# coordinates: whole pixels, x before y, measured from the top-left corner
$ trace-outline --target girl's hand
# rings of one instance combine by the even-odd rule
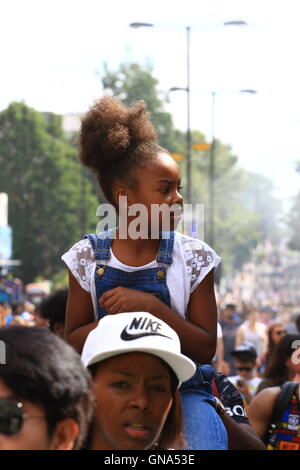
[[[100,306],[105,308],[109,314],[115,314],[124,312],[145,311],[151,313],[157,309],[157,305],[161,302],[152,294],[143,292],[135,289],[121,287],[117,287],[106,292],[100,297],[99,302]]]

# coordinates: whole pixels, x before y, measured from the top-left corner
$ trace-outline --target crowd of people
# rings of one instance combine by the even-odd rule
[[[0,368],[0,449],[192,449],[192,445],[187,442],[179,385],[196,371],[195,363],[181,353],[179,339],[175,332],[161,320],[146,312],[106,315],[90,333],[85,341],[81,360],[77,352],[64,341],[64,331],[69,289],[61,289],[48,296],[36,307],[25,302],[17,307],[2,303],[0,307],[1,328],[0,339],[7,345],[6,364]],[[269,326],[262,322],[258,313],[246,315],[231,303],[220,310],[218,350],[212,365],[202,368],[207,400],[211,394],[217,402],[210,405],[226,429],[229,449],[264,449],[264,439],[281,386],[287,382],[300,383],[300,352],[298,365],[290,359],[297,350],[292,346],[297,340],[300,347],[300,332],[288,335],[284,325],[273,318]],[[134,320],[140,323],[133,326],[140,333],[140,324],[149,325],[151,336],[143,338],[143,342],[122,340],[122,332],[129,331]],[[138,394],[131,407],[123,406],[131,392],[147,388],[156,406],[150,405],[144,396]],[[299,438],[296,433],[295,442],[281,444],[282,449],[297,449]],[[167,397],[166,389],[170,394],[164,404],[172,402],[168,414],[161,405],[160,397]],[[167,336],[177,343],[177,350],[163,346]],[[155,345],[155,322],[160,325],[158,332],[159,347]],[[293,394],[295,417],[297,415],[297,393]],[[228,324],[231,332],[235,330],[235,334],[226,334]],[[139,410],[144,407],[147,411],[144,416]],[[26,423],[25,416],[34,418]],[[299,317],[294,327],[299,329]],[[115,413],[107,413],[107,409],[113,409]],[[263,344],[262,349],[257,349],[257,344]],[[247,325],[253,333],[247,333]],[[240,337],[244,330],[246,337]],[[223,406],[218,409],[219,400]],[[260,340],[255,341],[255,333]],[[168,374],[161,373],[166,368]]]
[[[69,288],[51,294],[36,307],[28,302],[13,306],[4,303],[0,305],[0,342],[2,355],[0,362],[0,449],[162,450],[171,449],[202,450],[264,450],[266,432],[278,399],[282,397],[281,385],[291,382],[297,385],[281,413],[278,439],[272,435],[272,448],[300,448],[299,376],[300,367],[295,354],[300,348],[300,333],[287,334],[287,318],[273,318],[272,311],[266,317],[253,306],[217,303],[215,295],[214,272],[221,262],[217,253],[207,243],[175,231],[183,205],[178,166],[169,153],[157,144],[155,131],[143,101],[128,108],[112,97],[104,97],[94,104],[83,119],[79,138],[81,162],[95,172],[102,192],[119,215],[119,226],[97,234],[89,234],[75,244],[62,256],[69,272]],[[130,228],[135,218],[130,208],[138,203],[146,209],[147,236],[131,236]],[[265,399],[270,390],[273,396],[268,413],[257,416],[261,393]],[[172,208],[167,221],[161,216],[154,220],[152,214],[152,204]],[[123,211],[126,215],[126,237],[121,232]],[[149,236],[157,232],[159,237]]]

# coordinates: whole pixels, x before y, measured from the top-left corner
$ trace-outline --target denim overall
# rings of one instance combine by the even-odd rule
[[[161,237],[158,253],[156,258],[158,267],[128,272],[106,265],[111,255],[110,251],[112,241],[111,230],[98,234],[90,234],[83,237],[89,239],[93,249],[96,263],[95,279],[96,298],[98,299],[107,291],[119,286],[136,289],[156,295],[162,302],[171,307],[169,290],[166,283],[167,269],[172,263],[174,240],[174,232],[170,232],[168,237]],[[185,424],[185,435],[189,449],[196,450],[222,450],[227,449],[227,435],[224,425],[214,409],[214,398],[212,394],[211,380],[214,372],[212,367],[208,365],[202,366],[198,365],[195,375],[190,379],[182,383],[180,388]],[[106,310],[97,303],[97,316],[99,320],[107,314]]]

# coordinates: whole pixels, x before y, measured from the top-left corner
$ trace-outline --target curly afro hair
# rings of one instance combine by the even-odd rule
[[[127,107],[114,97],[104,96],[93,105],[82,120],[79,139],[80,147],[79,157],[82,163],[95,172],[101,188],[105,196],[110,203],[115,204],[113,197],[113,182],[118,181],[123,181],[131,188],[136,183],[133,174],[135,169],[146,164],[162,150],[158,145],[156,132],[150,120],[144,100],[137,101],[132,107]]]

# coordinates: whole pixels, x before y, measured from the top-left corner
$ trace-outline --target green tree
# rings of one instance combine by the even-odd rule
[[[82,175],[75,148],[71,146],[63,136],[60,117],[50,113],[42,114],[28,107],[23,103],[12,103],[7,110],[0,112],[0,190],[9,194],[9,222],[13,229],[13,255],[15,259],[20,259],[23,263],[16,271],[25,283],[30,282],[37,276],[49,278],[64,268],[59,256],[83,235],[81,230],[94,231],[97,222],[95,214],[98,202],[92,191],[90,182]],[[85,218],[85,227],[83,227],[82,213]]]
[[[171,114],[166,111],[165,108],[167,101],[167,95],[158,90],[159,81],[153,75],[153,69],[151,65],[142,66],[134,62],[129,64],[121,64],[117,71],[110,71],[105,63],[104,66],[104,74],[102,79],[102,83],[104,90],[112,94],[119,99],[126,105],[131,105],[136,101],[142,99],[146,102],[148,109],[151,114],[151,119],[157,131],[159,145],[167,149],[171,152],[180,152],[183,150],[182,145],[182,133],[174,128]]]

